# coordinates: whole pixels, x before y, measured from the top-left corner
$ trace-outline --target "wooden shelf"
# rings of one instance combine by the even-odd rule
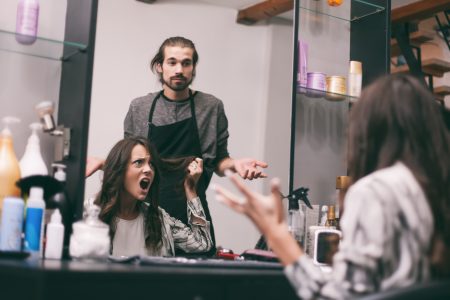
[[[239,23],[249,25],[261,20],[268,19],[272,17],[288,11],[292,10],[294,6],[294,0],[268,0],[256,4],[244,9],[239,10],[236,22]]]
[[[420,30],[409,34],[411,35],[410,36],[410,45],[418,47],[422,44],[429,41],[433,40],[435,35],[433,31],[426,31]],[[401,51],[397,42],[395,39],[391,39],[391,57],[401,55]]]
[[[432,59],[423,60],[422,63],[422,71],[427,75],[431,75],[437,77],[442,77],[445,73],[450,71],[450,62],[445,61],[441,59],[432,58]],[[403,66],[391,69],[391,73],[408,73],[409,69],[408,65],[403,65]]]
[[[433,91],[434,95],[435,95],[437,100],[442,101],[444,100],[445,96],[450,95],[450,86],[448,86],[444,85],[444,86],[435,87]]]
[[[437,13],[450,9],[450,0],[421,0],[407,5],[396,8],[391,11],[391,20],[392,24],[423,20],[431,17]]]

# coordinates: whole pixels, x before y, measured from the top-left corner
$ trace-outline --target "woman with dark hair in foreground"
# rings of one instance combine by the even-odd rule
[[[269,246],[278,256],[285,267],[285,273],[301,299],[322,298],[333,298],[344,299],[380,291],[404,287],[428,280],[434,276],[449,276],[450,222],[450,138],[441,113],[441,108],[434,99],[432,94],[415,78],[404,75],[395,75],[381,78],[366,88],[363,92],[360,100],[352,107],[349,128],[349,147],[348,168],[352,183],[344,198],[344,212],[341,220],[342,240],[333,261],[333,272],[325,274],[305,255],[303,250],[288,232],[282,210],[279,181],[272,181],[272,195],[264,196],[249,189],[234,175],[229,175],[232,181],[245,196],[245,201],[220,186],[215,187],[218,199],[237,211],[246,214],[266,237]]]

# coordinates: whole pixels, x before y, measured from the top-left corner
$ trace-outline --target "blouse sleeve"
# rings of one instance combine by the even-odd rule
[[[341,221],[341,226],[343,237],[338,250],[333,259],[333,269],[331,273],[323,273],[319,267],[315,265],[309,257],[303,255],[294,263],[285,268],[285,274],[295,289],[298,295],[303,299],[347,299],[379,290],[382,271],[379,263],[383,254],[383,245],[389,238],[389,230],[385,230],[385,217],[380,199],[382,196],[365,186],[355,189],[350,189],[345,200],[345,213]]]
[[[176,218],[168,216],[167,221],[170,226],[174,242],[175,247],[189,253],[196,252],[204,252],[210,250],[212,245],[212,240],[210,232],[210,222],[206,220],[205,214],[199,198],[198,197],[187,202],[188,222],[189,226],[188,226]]]

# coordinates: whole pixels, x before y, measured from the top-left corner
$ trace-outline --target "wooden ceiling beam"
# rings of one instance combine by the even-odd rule
[[[391,11],[391,23],[402,23],[421,20],[429,18],[438,13],[450,9],[450,0],[420,0],[422,1],[415,2],[408,5],[403,6],[396,8]]]
[[[256,4],[249,7],[238,11],[236,23],[245,24],[249,25],[261,20],[264,20],[288,11],[292,10],[294,6],[294,0],[267,0]]]

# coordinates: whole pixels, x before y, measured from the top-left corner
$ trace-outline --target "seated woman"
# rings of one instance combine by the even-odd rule
[[[101,207],[100,219],[109,225],[112,240],[111,247],[112,256],[148,255],[153,256],[174,256],[176,247],[186,252],[203,252],[209,250],[212,244],[210,232],[210,224],[206,219],[204,211],[196,192],[196,184],[202,172],[203,166],[202,159],[186,158],[182,164],[186,169],[186,178],[182,184],[188,200],[187,210],[189,226],[172,217],[158,206],[159,168],[161,164],[156,152],[146,139],[133,137],[121,140],[111,150],[105,162],[103,180],[101,189],[96,198],[95,203]]]
[[[448,276],[450,271],[449,263],[450,235],[450,136],[442,117],[441,109],[430,92],[415,78],[403,75],[382,77],[365,89],[360,99],[351,109],[349,128],[349,143],[348,168],[352,183],[344,199],[344,212],[341,219],[342,240],[334,257],[332,273],[326,274],[316,267],[289,233],[283,215],[279,186],[279,181],[273,182],[271,195],[265,196],[250,190],[240,182],[235,175],[230,175],[233,182],[246,198],[241,199],[226,189],[217,186],[218,199],[237,211],[246,214],[266,237],[269,247],[274,251],[285,266],[285,273],[301,299],[348,299],[374,292],[404,287],[429,280],[431,275]]]

